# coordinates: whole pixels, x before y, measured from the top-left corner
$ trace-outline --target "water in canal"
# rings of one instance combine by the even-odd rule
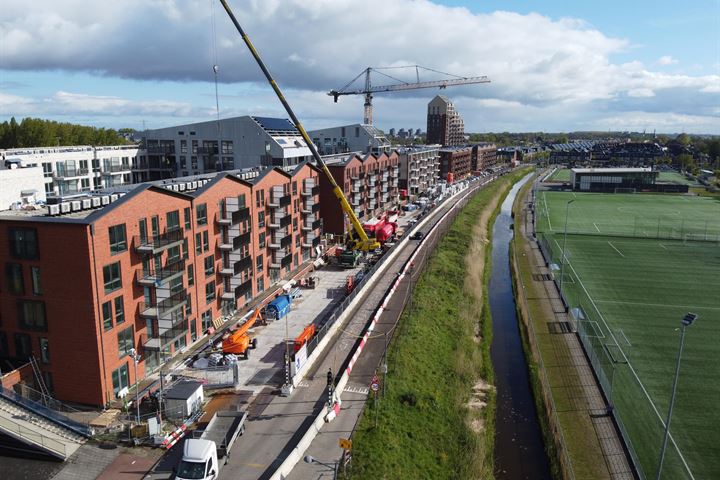
[[[511,281],[509,254],[510,241],[513,234],[511,212],[513,203],[519,189],[531,176],[527,176],[512,188],[502,205],[493,228],[492,273],[489,288],[489,301],[493,324],[493,338],[491,348],[491,357],[494,369],[497,394],[496,426],[494,456],[495,460],[495,478],[499,480],[511,480],[530,479],[534,480],[551,479],[546,453],[529,380],[526,362],[522,346]]]

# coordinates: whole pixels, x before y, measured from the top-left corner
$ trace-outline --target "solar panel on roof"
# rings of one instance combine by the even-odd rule
[[[287,119],[282,118],[260,117],[252,117],[260,126],[266,130],[296,131],[295,126]]]

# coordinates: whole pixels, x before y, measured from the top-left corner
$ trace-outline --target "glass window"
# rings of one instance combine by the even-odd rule
[[[15,341],[15,346],[16,354],[15,356],[21,359],[26,359],[32,355],[31,337],[27,334],[21,333],[17,333],[14,335]]]
[[[257,279],[257,293],[259,294],[264,291],[264,277],[263,279],[262,277]]]
[[[102,310],[103,326],[106,331],[113,327],[112,310],[112,303],[109,301],[102,304]]]
[[[209,233],[207,230],[203,232],[203,251],[207,252],[209,249]]]
[[[118,352],[120,359],[130,354],[131,349],[134,347],[133,328],[131,325],[130,327],[123,330],[117,334],[118,342]]]
[[[185,230],[189,230],[191,227],[191,210],[189,207],[185,207],[187,208],[184,208],[184,224]]]
[[[259,235],[259,248],[265,248],[266,246],[266,234],[265,232],[261,232]]]
[[[40,267],[32,266],[31,269],[31,276],[33,295],[42,295],[42,289],[40,275]]]
[[[175,263],[180,260],[181,256],[180,246],[173,246],[166,251],[168,251],[167,258],[167,264],[171,264]]]
[[[196,341],[198,336],[197,333],[197,327],[195,319],[190,319],[189,322],[190,322],[190,326],[191,340],[192,342]]]
[[[196,206],[196,212],[197,224],[198,226],[202,226],[207,225],[207,205],[204,203]]]
[[[115,308],[115,322],[117,325],[121,324],[125,321],[124,314],[124,307],[123,296],[118,296],[120,297],[115,298],[114,302]]]
[[[263,255],[258,255],[256,258],[256,270],[258,273],[263,271]]]
[[[216,298],[216,292],[215,283],[216,282],[212,281],[206,284],[206,303],[209,304]]]
[[[188,267],[187,271],[188,277],[188,285],[190,286],[194,285],[194,265],[190,264]]]
[[[122,287],[122,282],[120,272],[120,265],[119,261],[114,263],[103,267],[104,287],[105,294],[110,293]]]
[[[42,331],[47,331],[47,327],[45,309],[45,304],[41,301],[35,301],[23,300],[18,302],[17,306],[19,327],[23,329],[37,330]]]
[[[214,255],[210,255],[204,258],[205,273],[206,277],[214,274]]]
[[[195,240],[196,254],[198,255],[202,254],[202,234],[200,233],[196,233]]]
[[[47,338],[40,338],[39,341],[40,345],[40,349],[41,359],[42,363],[50,363],[50,358],[49,343]]]
[[[265,212],[258,212],[258,227],[261,228],[265,227]]]
[[[175,211],[167,212],[166,215],[167,231],[172,231],[180,229],[180,224],[179,211]]]
[[[126,229],[125,224],[118,225],[109,227],[109,233],[110,251],[113,255],[127,250]]]
[[[112,373],[113,391],[116,398],[120,390],[129,386],[128,364],[126,363],[114,371]]]
[[[188,240],[186,236],[183,240],[182,249],[183,259],[187,259],[186,260],[189,258],[189,253]]]
[[[37,233],[35,229],[23,228],[9,228],[10,252],[14,258],[36,260],[39,256]]]
[[[188,293],[187,296],[187,301],[185,309],[186,316],[188,316],[192,314],[192,297],[190,293]]]
[[[205,312],[204,312],[201,317],[203,331],[205,331],[210,327],[212,326],[212,312],[213,311],[209,310]]]
[[[140,219],[139,224],[140,242],[143,244],[147,242],[147,223],[146,219]]]
[[[21,264],[13,263],[6,263],[6,280],[7,286],[9,293],[16,295],[24,295],[24,284],[22,266]]]

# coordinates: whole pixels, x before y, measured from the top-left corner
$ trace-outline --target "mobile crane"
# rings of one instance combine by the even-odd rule
[[[226,0],[219,0],[234,25],[272,88],[285,109],[292,122],[300,133],[311,152],[316,164],[324,173],[332,187],[333,192],[339,201],[342,209],[351,222],[356,237],[352,237],[352,248],[356,250],[371,251],[380,248],[380,243],[374,238],[368,237],[352,208],[319,153],[317,149],[293,111],[286,99],[249,38],[240,25]]]
[[[243,355],[246,360],[249,354],[248,350],[251,348],[255,348],[257,344],[257,339],[253,338],[247,333],[250,328],[252,328],[257,321],[262,319],[261,309],[257,308],[251,317],[241,326],[222,341],[222,351],[225,355],[229,353]]]

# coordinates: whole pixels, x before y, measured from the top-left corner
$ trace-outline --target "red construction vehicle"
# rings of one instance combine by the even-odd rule
[[[376,238],[376,240],[382,244],[392,239],[397,228],[397,219],[396,215],[393,222],[388,217],[387,213],[379,218],[371,220],[363,224],[363,228],[368,235]]]
[[[247,359],[249,354],[248,350],[257,346],[257,338],[251,338],[247,331],[253,327],[258,320],[262,320],[261,310],[258,308],[246,322],[236,330],[232,331],[229,336],[223,339],[222,344],[222,351],[226,354],[230,353],[238,355],[243,355],[244,359]]]
[[[294,352],[298,352],[302,347],[304,345],[311,340],[314,336],[316,332],[316,327],[314,323],[312,323],[305,327],[305,329],[296,338],[294,342]]]

